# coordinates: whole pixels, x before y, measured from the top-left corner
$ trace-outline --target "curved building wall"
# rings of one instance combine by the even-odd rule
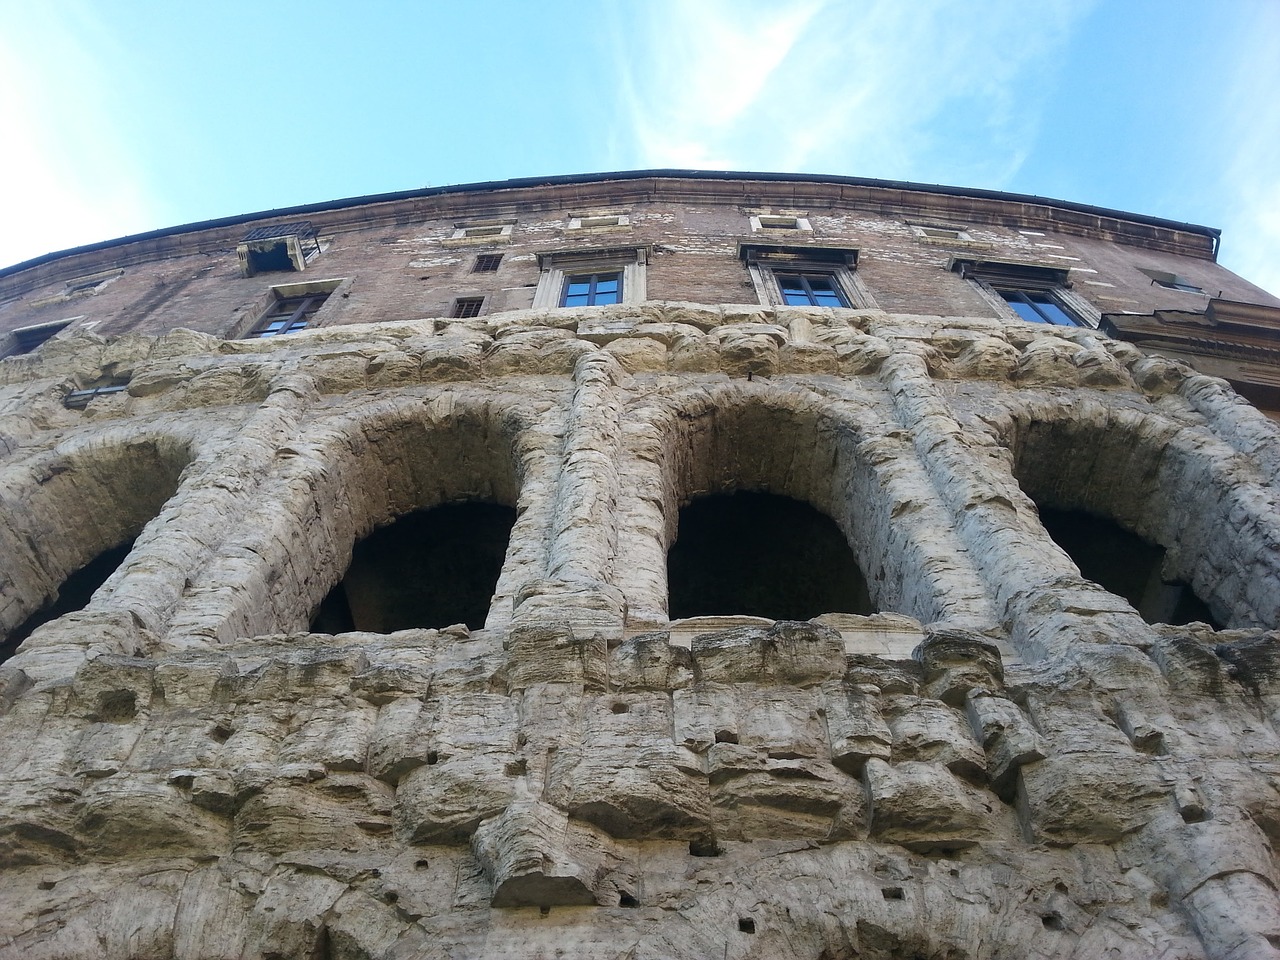
[[[1103,334],[1095,324],[1120,301],[1151,313],[1206,296],[1155,284],[1146,268],[1267,308],[1276,302],[1214,264],[1215,231],[1046,201],[851,180],[650,175],[497,185],[337,204],[174,231],[49,258],[0,273],[0,326],[12,355],[0,362],[0,623],[11,630],[94,550],[142,529],[129,560],[85,608],[40,626],[0,668],[0,957],[865,957],[1280,957],[1280,805],[1274,787],[1280,601],[1280,430],[1222,382]],[[799,623],[731,614],[671,619],[667,556],[691,500],[736,490],[789,496],[828,515],[848,542],[878,613],[831,610]],[[362,539],[415,510],[468,501],[512,507],[516,518],[484,626],[324,634],[309,625]],[[1036,505],[1101,513],[1167,551],[1166,575],[1192,585],[1221,625],[1148,623],[1130,603],[1088,579],[1046,533]],[[789,537],[774,567],[802,579],[816,560]]]

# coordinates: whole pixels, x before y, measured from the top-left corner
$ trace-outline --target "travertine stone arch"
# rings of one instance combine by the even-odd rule
[[[1167,549],[1165,572],[1191,586],[1222,623],[1230,627],[1275,626],[1280,622],[1280,505],[1255,461],[1238,452],[1202,427],[1176,422],[1157,413],[1136,408],[1111,405],[1089,398],[1028,397],[1008,405],[999,440],[1012,452],[1012,471],[1023,491],[1036,502],[1048,507],[1082,510],[1114,519],[1119,525]]]
[[[779,494],[809,503],[832,518],[849,540],[877,610],[907,613],[925,622],[947,621],[989,625],[995,620],[980,580],[960,546],[907,437],[896,429],[885,395],[848,382],[827,396],[799,381],[751,381],[726,379],[639,393],[627,415],[622,488],[628,493],[620,539],[619,585],[627,596],[632,627],[666,622],[666,553],[675,538],[679,506],[702,494],[748,490]]]
[[[404,514],[449,502],[479,499],[516,508],[517,518],[489,622],[509,620],[512,596],[520,583],[543,573],[549,504],[546,494],[554,482],[552,460],[560,451],[551,402],[517,398],[474,386],[416,395],[362,400],[304,424],[293,441],[277,450],[276,462],[261,487],[258,505],[249,511],[192,589],[172,626],[170,642],[227,641],[240,637],[306,630],[318,604],[346,571],[355,542]]]
[[[64,580],[103,552],[138,537],[134,551],[95,594],[86,611],[111,606],[113,594],[134,565],[142,565],[149,540],[143,530],[157,517],[178,488],[180,476],[196,454],[194,436],[172,426],[141,423],[108,427],[74,435],[39,456],[7,465],[0,475],[0,636],[8,633],[53,599]]]

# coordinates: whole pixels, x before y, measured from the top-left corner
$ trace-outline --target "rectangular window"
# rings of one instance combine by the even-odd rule
[[[1166,288],[1186,292],[1203,294],[1204,290],[1187,279],[1171,272],[1145,268],[1139,268],[1141,272],[1150,278],[1153,284]]]
[[[502,258],[502,254],[487,254],[477,256],[471,272],[475,273],[496,272],[499,268]]]
[[[266,338],[290,333],[306,328],[312,318],[329,296],[329,292],[321,292],[296,296],[278,297],[273,305],[260,319],[253,329],[246,334],[245,338]]]
[[[1031,322],[1068,326],[1078,326],[1082,324],[1064,308],[1050,291],[995,289],[1021,319]]]
[[[567,275],[560,305],[569,307],[578,306],[614,304],[622,303],[622,271],[576,275]]]
[[[1037,323],[1065,326],[1096,326],[1101,318],[1097,308],[1083,297],[1071,290],[1069,269],[1053,265],[986,259],[953,258],[948,267],[974,285],[980,296],[994,308],[997,316]]]
[[[741,243],[738,256],[746,263],[760,302],[769,305],[817,306],[835,308],[859,308],[874,307],[874,300],[856,275],[857,249],[850,247],[791,246],[768,243]]]
[[[250,277],[262,272],[283,271],[303,271],[308,263],[322,252],[316,231],[309,220],[290,223],[253,229],[244,236],[237,247],[237,253],[243,277]]]
[[[803,274],[775,273],[784,304],[841,307],[847,307],[848,304],[838,288],[832,275],[815,273]]]
[[[480,315],[484,297],[463,297],[455,300],[451,314],[451,318],[471,318]]]
[[[0,352],[0,356],[12,356],[30,353],[70,325],[74,319],[84,319],[80,318],[54,321],[15,329],[0,342],[3,348]]]

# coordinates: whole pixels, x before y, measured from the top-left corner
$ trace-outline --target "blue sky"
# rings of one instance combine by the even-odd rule
[[[625,0],[343,3],[218,0],[196,4],[137,0],[0,0],[0,130],[4,130],[0,266],[83,243],[231,214],[417,187],[518,177],[658,167],[826,173],[978,187],[1053,197],[1221,227],[1223,264],[1280,294],[1280,0],[986,0]]]

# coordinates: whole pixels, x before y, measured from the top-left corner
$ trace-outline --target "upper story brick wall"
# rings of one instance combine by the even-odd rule
[[[230,338],[241,334],[260,316],[274,286],[307,280],[349,280],[315,320],[319,326],[447,316],[457,297],[484,297],[483,314],[530,307],[539,278],[538,255],[587,248],[625,246],[649,248],[646,299],[711,303],[755,303],[759,296],[737,251],[740,241],[858,248],[857,274],[876,305],[891,312],[949,316],[994,316],[997,311],[972,284],[947,268],[953,256],[1052,265],[1069,271],[1071,289],[1101,312],[1203,311],[1207,297],[1154,285],[1141,268],[1178,274],[1217,298],[1278,305],[1279,301],[1214,262],[1212,232],[1084,213],[1051,205],[898,189],[847,186],[816,181],[693,180],[654,178],[475,191],[394,200],[309,212],[325,250],[301,272],[268,272],[242,277],[235,245],[254,226],[295,218],[273,217],[189,230],[62,255],[0,276],[0,333],[63,319],[107,336],[131,332],[157,334],[179,326]],[[451,239],[459,223],[489,219],[515,221],[509,237],[497,242],[456,244]],[[812,231],[752,233],[751,217],[762,213],[804,217]],[[623,213],[630,222],[618,228],[572,229],[571,217]],[[954,242],[917,236],[912,223],[963,229],[967,239]],[[90,291],[70,291],[78,279],[114,269],[122,272]],[[500,252],[503,260],[496,272],[473,273],[475,257]]]

